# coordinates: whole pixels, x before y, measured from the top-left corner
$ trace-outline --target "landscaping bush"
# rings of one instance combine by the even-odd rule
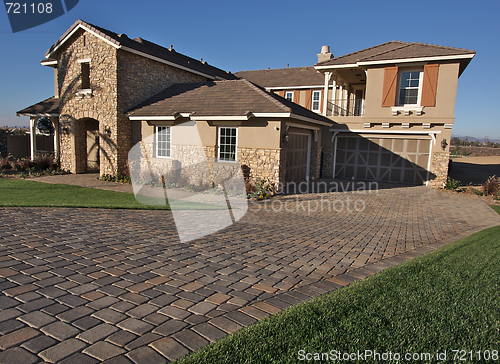
[[[255,190],[248,196],[257,200],[261,200],[271,198],[274,194],[274,189],[272,184],[271,184],[267,181],[263,179],[260,179],[255,186]]]
[[[52,170],[57,168],[57,164],[54,161],[54,156],[50,154],[41,154],[36,156],[35,157],[33,163],[36,170],[39,171]]]
[[[484,195],[488,196],[492,196],[497,195],[500,189],[500,178],[496,178],[496,176],[492,176],[482,185]]]
[[[11,169],[12,167],[10,161],[10,156],[6,157],[0,157],[0,169]]]
[[[448,177],[445,185],[445,189],[450,190],[456,190],[461,187],[461,182],[458,180],[452,179]]]

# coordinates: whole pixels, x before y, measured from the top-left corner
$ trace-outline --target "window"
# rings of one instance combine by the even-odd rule
[[[82,62],[81,65],[81,89],[90,89],[90,63],[88,62]]]
[[[313,91],[312,96],[312,111],[318,112],[320,111],[320,107],[321,91]]]
[[[285,94],[285,98],[289,101],[293,102],[293,92],[286,92]]]
[[[158,126],[156,129],[156,157],[171,157],[171,131],[170,127],[162,126]]]
[[[221,161],[229,161],[234,162],[236,161],[237,141],[237,128],[233,127],[219,127],[219,154],[218,159]]]
[[[398,105],[402,106],[405,105],[419,105],[420,103],[421,75],[421,71],[405,71],[400,74],[399,90]]]

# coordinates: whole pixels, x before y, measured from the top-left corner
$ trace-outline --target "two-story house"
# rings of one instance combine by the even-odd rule
[[[314,68],[324,75],[323,114],[339,124],[329,129],[331,133],[323,133],[323,175],[345,178],[442,186],[447,177],[449,160],[449,147],[454,119],[454,108],[458,79],[474,56],[476,51],[427,44],[393,41],[335,58],[330,53],[328,47],[323,47]]]
[[[230,73],[176,52],[172,47],[165,48],[140,38],[130,39],[126,34],[118,34],[79,20],[48,50],[40,64],[54,68],[55,96],[19,111],[17,116],[30,116],[31,134],[35,135],[37,119],[48,116],[55,126],[55,151],[62,168],[75,173],[98,171],[102,174],[128,173],[129,153],[133,145],[141,142],[147,152],[148,166],[163,171],[165,166],[179,169],[198,163],[191,157],[198,146],[193,144],[196,139],[201,143],[212,175],[216,164],[225,167],[239,163],[248,167],[250,178],[254,180],[262,178],[274,183],[297,182],[319,178],[321,133],[322,127],[331,127],[334,123],[326,117],[263,89]],[[36,152],[36,139],[31,140],[32,157]]]
[[[54,147],[62,168],[75,173],[98,171],[102,174],[128,173],[129,153],[133,145],[142,142],[148,153],[148,166],[186,166],[196,162],[187,157],[195,146],[192,141],[198,138],[209,164],[239,163],[247,166],[252,180],[263,178],[275,183],[298,182],[328,177],[420,184],[442,185],[447,175],[457,80],[476,53],[469,50],[424,44],[393,41],[335,58],[324,45],[314,67],[239,72],[235,75],[176,52],[173,47],[165,48],[140,38],[133,39],[79,20],[48,50],[42,65],[54,68],[55,96],[18,112],[18,116],[30,116],[31,135],[35,135],[36,122],[41,117],[49,117],[55,126]],[[32,157],[36,152],[36,138],[31,138]]]
[[[321,142],[322,177],[330,177],[442,186],[447,177],[449,157],[449,147],[454,119],[454,110],[457,81],[476,53],[469,50],[425,44],[393,41],[334,58],[327,46],[323,46],[315,67],[288,68],[237,72],[237,76],[243,77],[311,110],[326,116],[335,122],[335,126],[324,128]]]

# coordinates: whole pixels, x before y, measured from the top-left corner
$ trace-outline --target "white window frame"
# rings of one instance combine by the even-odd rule
[[[294,94],[294,92],[292,91],[289,91],[285,92],[285,99],[290,100],[288,101],[294,102],[293,98]]]
[[[412,106],[420,106],[421,100],[422,90],[423,76],[423,72],[422,70],[414,69],[404,69],[399,72],[398,79],[397,100],[397,101],[396,105],[405,107]],[[400,103],[401,92],[402,88],[401,84],[402,80],[402,74],[407,72],[418,72],[419,74],[419,82],[418,91],[417,102],[413,104],[410,104]],[[407,88],[410,89],[412,88]]]
[[[222,127],[218,127],[217,142],[217,146],[218,150],[217,155],[217,159],[219,162],[236,163],[238,159],[238,127],[228,127],[224,126]],[[221,159],[221,130],[224,129],[234,129],[236,130],[235,141],[235,153],[234,160],[231,160]]]
[[[320,112],[321,106],[321,91],[319,90],[315,91],[312,91],[311,102],[311,110],[315,112]],[[315,109],[314,105],[315,107],[315,94],[317,94],[318,95],[317,106]]]
[[[170,126],[166,126],[158,125],[160,126],[155,126],[155,156],[158,158],[171,158],[172,152],[171,154],[172,146],[172,127]],[[160,130],[159,128],[166,128],[169,130],[168,134],[169,138],[168,139],[168,145],[169,147],[167,151],[168,152],[166,156],[164,155],[160,155],[159,150],[159,143],[158,138]]]

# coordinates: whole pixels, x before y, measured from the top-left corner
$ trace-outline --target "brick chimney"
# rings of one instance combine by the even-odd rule
[[[331,59],[335,57],[332,55],[334,54],[330,53],[330,47],[326,45],[323,45],[321,49],[321,53],[317,55],[318,57],[318,63],[320,63]]]

